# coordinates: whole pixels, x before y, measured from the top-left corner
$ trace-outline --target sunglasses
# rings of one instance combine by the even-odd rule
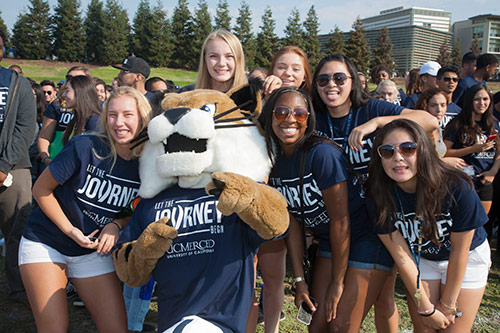
[[[454,82],[454,83],[458,82],[458,77],[443,77],[442,79],[446,82]]]
[[[353,78],[342,72],[338,72],[340,73],[328,74],[321,74],[316,77],[316,83],[321,87],[327,86],[331,79],[332,80],[334,81],[336,85],[340,86],[344,85],[348,78]]]
[[[377,150],[380,157],[384,159],[389,159],[393,157],[395,152],[396,148],[398,149],[400,154],[406,157],[410,157],[414,155],[415,155],[417,148],[417,144],[414,142],[403,142],[398,146],[390,145],[388,144],[379,146]]]
[[[49,96],[52,95],[52,91],[44,91],[44,94],[49,95]]]
[[[295,120],[299,122],[306,122],[308,118],[309,114],[309,112],[305,109],[301,108],[297,108],[293,109],[293,110],[286,106],[278,106],[280,107],[276,107],[273,111],[274,118],[278,121],[284,121],[291,113]]]

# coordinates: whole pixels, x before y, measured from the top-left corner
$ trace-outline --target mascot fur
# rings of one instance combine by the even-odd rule
[[[214,90],[196,90],[178,94],[167,94],[161,104],[164,111],[149,123],[147,135],[150,139],[145,145],[140,161],[141,184],[139,193],[142,197],[122,238],[125,242],[113,254],[117,274],[122,281],[133,287],[145,284],[152,276],[157,282],[159,332],[180,332],[189,330],[203,332],[244,332],[253,293],[254,282],[253,256],[264,241],[281,235],[287,230],[289,219],[285,200],[278,191],[262,183],[270,172],[271,163],[262,132],[258,123],[261,107],[260,84],[253,81],[250,85],[234,89],[225,94]]]

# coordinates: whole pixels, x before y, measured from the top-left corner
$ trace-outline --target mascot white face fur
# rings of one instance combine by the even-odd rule
[[[243,96],[249,97],[251,87],[247,87],[230,91],[226,94],[212,90],[199,90],[176,94],[167,94],[162,103],[162,109],[167,111],[156,117],[149,123],[148,130],[149,141],[145,144],[140,160],[140,168],[141,186],[138,194],[144,198],[150,198],[176,183],[183,188],[202,188],[209,184],[211,172],[232,172],[263,182],[271,169],[271,161],[267,153],[266,144],[257,120],[261,110],[260,93],[253,94],[254,101],[243,100]],[[237,107],[244,103],[247,107]]]

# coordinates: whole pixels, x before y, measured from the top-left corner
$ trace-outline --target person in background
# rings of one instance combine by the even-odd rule
[[[34,95],[28,81],[17,72],[0,66],[0,199],[0,229],[5,239],[6,252],[4,273],[6,277],[8,300],[26,303],[26,295],[19,271],[18,264],[18,254],[19,244],[24,226],[31,210],[31,191],[30,162],[28,150],[34,138],[36,129],[36,108]],[[5,32],[0,28],[0,61],[3,59]]]
[[[434,61],[428,61],[421,66],[419,71],[420,79],[422,86],[421,91],[408,96],[403,102],[402,105],[403,106],[410,109],[413,109],[416,103],[421,92],[425,90],[438,87],[437,84],[437,76],[438,72],[442,65]]]
[[[369,171],[368,190],[376,229],[380,238],[393,257],[407,291],[407,302],[415,332],[434,332],[448,328],[453,332],[470,332],[484,293],[490,265],[490,249],[483,226],[487,217],[470,180],[464,173],[445,164],[434,152],[431,141],[424,130],[414,122],[400,118],[388,124],[378,132],[374,142]]]
[[[452,101],[452,96],[458,84],[459,78],[458,70],[455,66],[447,65],[439,69],[437,76],[437,84],[439,89],[445,93],[447,100],[447,107],[445,115],[441,118],[440,123],[440,128],[444,129],[449,122],[457,115],[461,112],[461,108]]]
[[[466,78],[468,76],[473,75],[476,70],[477,62],[477,58],[474,54],[473,52],[468,52],[463,55],[462,60],[462,68],[460,74],[460,79],[462,80]]]
[[[356,73],[358,74],[361,84],[361,85],[363,89],[366,93],[369,93],[369,91],[367,79],[364,73],[360,72]]]
[[[250,71],[250,72],[248,75],[249,79],[254,77],[258,77],[262,79],[263,81],[266,79],[267,75],[267,71],[266,69],[261,67],[257,67]]]
[[[150,92],[157,92],[155,91],[167,92],[168,88],[166,82],[162,78],[158,77],[150,77],[145,83],[145,89]]]
[[[132,87],[136,89],[143,94],[148,98],[152,97],[152,93],[148,92],[145,88],[145,80],[149,77],[150,73],[150,67],[148,63],[143,59],[138,57],[133,56],[129,56],[123,61],[121,65],[112,65],[113,68],[120,69],[120,73],[118,75],[118,86],[127,86]]]
[[[468,76],[461,80],[453,95],[452,99],[458,106],[463,107],[464,105],[464,95],[467,90],[471,87],[475,85],[480,84],[486,85],[486,81],[492,77],[497,71],[499,64],[499,62],[496,56],[492,54],[485,53],[481,55],[477,58],[477,66],[476,70],[473,74]]]
[[[119,84],[119,78],[117,77],[115,77],[112,82],[111,85],[112,89],[114,89],[118,88]]]
[[[392,76],[392,74],[389,68],[383,65],[378,65],[373,68],[372,69],[370,73],[372,83],[374,83],[378,86],[381,82],[387,80],[391,80]],[[407,96],[403,90],[402,89],[398,89],[398,93],[399,97],[398,96],[399,105],[401,105],[404,100],[405,100]]]
[[[44,97],[47,104],[47,105],[54,101],[57,96],[57,90],[54,81],[50,80],[44,80],[40,82],[40,86],[42,87],[44,93]]]
[[[418,92],[421,92],[422,88],[422,85],[419,77],[419,73],[420,69],[418,68],[413,68],[415,69],[411,69],[405,77],[405,83],[406,95],[408,96],[414,94]]]
[[[379,83],[376,89],[376,91],[380,93],[383,96],[384,100],[388,102],[393,104],[400,105],[400,100],[399,91],[396,85],[393,81],[389,80],[384,80]]]
[[[48,165],[51,161],[63,147],[62,137],[67,126],[74,117],[72,110],[66,107],[65,104],[60,95],[64,92],[66,81],[67,81],[74,76],[86,76],[92,79],[92,76],[89,69],[84,66],[73,66],[67,71],[65,83],[58,92],[59,97],[50,103],[43,115],[42,126],[37,141],[37,145],[39,152],[38,159],[42,161],[42,165]]]
[[[104,102],[106,99],[106,86],[105,82],[101,79],[96,77],[95,79],[94,77],[95,88],[97,93],[98,99],[102,102]]]
[[[17,72],[22,76],[24,76],[24,74],[22,68],[18,65],[12,65],[8,68]]]
[[[462,110],[445,128],[444,137],[447,148],[446,156],[457,157],[463,158],[465,162],[473,167],[468,173],[472,179],[477,192],[486,212],[490,210],[493,193],[493,187],[492,182],[500,167],[500,156],[498,148],[500,143],[498,132],[500,128],[497,120],[493,115],[493,109],[492,96],[485,85],[479,84],[468,89],[464,96],[464,102]]]

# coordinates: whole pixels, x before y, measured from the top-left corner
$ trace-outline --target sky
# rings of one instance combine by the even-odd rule
[[[495,14],[500,15],[500,1],[494,0],[444,0],[438,1],[432,0],[410,1],[376,0],[322,0],[318,1],[302,0],[246,0],[252,12],[253,33],[258,32],[264,10],[272,2],[271,8],[276,24],[275,32],[278,36],[283,37],[288,18],[292,9],[297,8],[300,13],[301,21],[305,20],[308,10],[314,4],[319,20],[320,34],[326,34],[333,30],[336,24],[343,31],[349,31],[356,17],[364,18],[377,15],[380,11],[401,6],[412,6],[445,10],[452,12],[451,22],[461,21],[480,14]],[[1,15],[7,26],[11,30],[20,12],[28,8],[29,0],[2,0]],[[127,11],[130,22],[133,19],[139,0],[119,0]],[[150,0],[152,6],[159,1],[167,12],[168,17],[172,16],[173,11],[178,1],[174,0]],[[227,0],[234,25],[242,0]],[[209,10],[213,20],[219,0],[207,0]],[[82,12],[85,12],[90,0],[80,0]],[[198,0],[189,0],[189,6],[192,14]],[[49,4],[52,10],[57,5],[57,0],[49,0]]]

